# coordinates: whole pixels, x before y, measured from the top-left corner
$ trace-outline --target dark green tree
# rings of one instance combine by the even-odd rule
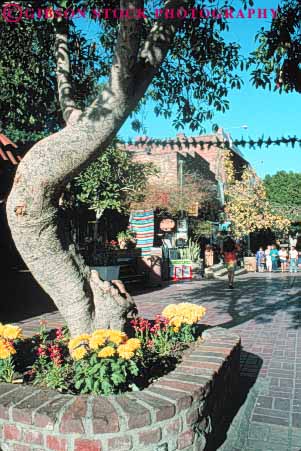
[[[256,87],[260,87],[278,90],[281,92],[290,92],[292,91],[301,92],[301,0],[283,0],[280,4],[276,18],[273,19],[271,25],[267,30],[262,27],[257,36],[257,41],[259,45],[251,55],[248,66],[252,66],[251,78]]]
[[[147,185],[148,177],[158,172],[151,163],[140,163],[133,161],[130,153],[125,151],[118,147],[118,143],[115,143],[110,146],[84,171],[79,176],[75,178],[72,184],[72,192],[77,201],[95,212],[96,220],[94,231],[94,240],[97,238],[99,220],[106,209],[115,210],[119,212],[125,212],[129,211],[130,205],[144,195]]]
[[[1,115],[0,119],[2,130],[13,140],[19,143],[34,142],[65,126],[59,103],[59,96],[57,86],[55,44],[56,37],[55,30],[51,21],[44,21],[23,20],[17,24],[6,22],[0,18],[1,35],[0,56],[0,107]],[[73,89],[77,104],[83,108],[91,96],[97,95],[97,82],[100,72],[96,66],[97,56],[94,45],[90,43],[79,33],[71,22],[69,26],[70,44],[70,51],[73,81]]]
[[[293,220],[301,217],[301,173],[280,171],[273,175],[267,175],[264,180],[264,184],[269,202],[274,210]]]
[[[14,240],[25,262],[37,280],[52,298],[64,317],[73,336],[100,327],[123,328],[126,313],[131,303],[131,299],[122,288],[124,296],[115,288],[100,281],[96,273],[86,268],[70,242],[58,217],[58,204],[60,196],[68,183],[103,153],[126,120],[148,94],[155,102],[156,113],[169,117],[174,113],[174,125],[179,128],[186,124],[193,130],[202,130],[202,121],[212,119],[215,110],[223,111],[228,107],[227,96],[229,89],[239,88],[241,83],[238,73],[240,66],[239,45],[224,39],[223,33],[227,28],[227,21],[223,18],[194,19],[186,20],[176,17],[180,7],[188,9],[216,6],[215,0],[129,0],[75,1],[62,0],[53,2],[54,6],[104,8],[127,10],[146,9],[146,18],[141,19],[101,20],[99,35],[95,41],[99,57],[98,65],[103,87],[92,103],[86,107],[86,102],[78,102],[78,93],[74,87],[71,71],[72,56],[77,50],[70,51],[74,41],[70,33],[72,20],[53,20],[49,22],[55,36],[57,61],[55,70],[57,78],[59,101],[66,126],[35,144],[27,153],[18,168],[13,187],[7,203],[8,218]],[[153,16],[154,7],[177,11],[173,19],[163,13],[157,20]],[[45,68],[44,79],[54,74]],[[42,74],[43,59],[38,67]],[[33,4],[42,7],[43,0]],[[229,2],[220,5],[229,7]],[[43,112],[48,117],[47,109]]]

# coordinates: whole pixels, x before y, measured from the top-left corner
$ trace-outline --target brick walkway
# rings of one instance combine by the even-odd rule
[[[301,274],[294,275],[286,274],[248,274],[237,279],[234,291],[226,289],[226,281],[195,281],[168,286],[162,289],[134,296],[141,315],[151,318],[168,304],[186,301],[204,305],[207,309],[207,314],[203,321],[209,326],[217,325],[235,330],[241,335],[243,347],[241,366],[241,394],[229,409],[228,418],[228,431],[222,429],[219,433],[219,443],[211,444],[209,451],[218,450],[227,451],[301,451]],[[55,327],[63,323],[59,313],[55,312],[19,322],[27,335],[37,331],[40,319],[46,319],[49,327]]]

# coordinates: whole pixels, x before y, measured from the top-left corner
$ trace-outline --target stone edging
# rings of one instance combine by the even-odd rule
[[[238,385],[239,369],[240,337],[222,328],[213,328],[203,333],[204,341],[199,342],[186,352],[182,362],[174,371],[159,379],[143,391],[107,397],[61,395],[51,390],[43,390],[30,386],[18,386],[4,383],[0,384],[0,443],[3,451],[151,451],[203,451],[207,436],[223,417],[223,411]]]

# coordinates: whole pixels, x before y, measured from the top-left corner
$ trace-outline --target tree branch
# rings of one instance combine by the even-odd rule
[[[82,110],[77,109],[75,102],[72,96],[72,91],[71,74],[69,53],[68,44],[68,32],[67,25],[60,24],[60,28],[57,28],[56,37],[56,46],[57,68],[57,76],[59,100],[62,111],[63,117],[67,125],[71,125],[76,122]]]
[[[131,89],[133,89],[133,82],[141,39],[141,27],[142,29],[141,19],[124,18],[120,20],[119,30],[110,77],[110,86],[113,92],[119,91],[122,94],[126,96],[131,95]],[[120,0],[120,10],[130,11],[131,10],[135,11],[139,9],[143,9],[144,4],[144,0]]]
[[[167,18],[163,15],[158,18],[151,29],[140,53],[140,57],[136,73],[136,78],[135,82],[136,90],[136,96],[140,98],[142,92],[146,90],[146,88],[150,83],[166,56],[176,33],[183,20],[178,18],[174,19]],[[164,9],[170,9],[187,8],[191,2],[188,0],[167,0],[164,4]]]

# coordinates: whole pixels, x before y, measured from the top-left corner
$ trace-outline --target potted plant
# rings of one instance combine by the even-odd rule
[[[109,281],[114,280],[118,280],[120,267],[117,263],[116,257],[114,253],[108,248],[101,251],[101,252],[93,257],[93,265],[91,268],[96,270],[102,280]]]
[[[130,247],[132,247],[136,244],[135,235],[129,230],[125,230],[127,231],[122,231],[117,234],[117,239],[120,249],[126,249]]]
[[[200,271],[200,265],[201,261],[200,256],[200,248],[199,244],[189,239],[188,242],[188,246],[182,249],[179,249],[180,255],[182,259],[186,259],[191,261],[191,264],[193,273],[199,273]]]

